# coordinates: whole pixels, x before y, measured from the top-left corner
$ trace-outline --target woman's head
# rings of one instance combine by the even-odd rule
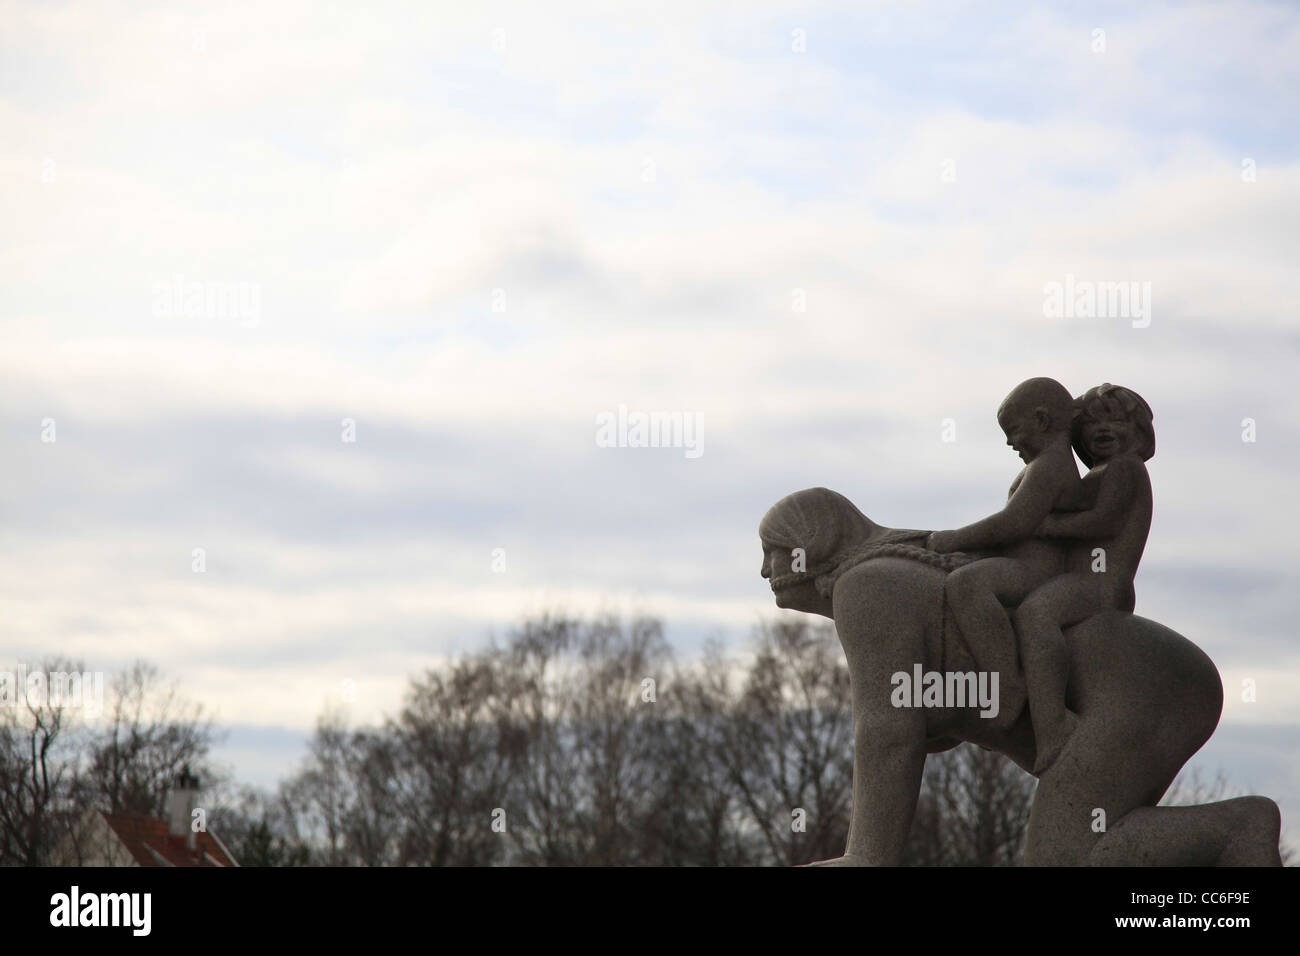
[[[769,580],[778,606],[799,609],[810,603],[819,603],[815,579],[835,567],[838,556],[870,535],[874,526],[847,498],[826,488],[811,488],[788,495],[773,505],[761,521],[759,531],[765,553],[761,575]]]
[[[1146,401],[1133,390],[1105,383],[1089,390],[1075,400],[1071,434],[1073,447],[1081,460],[1090,467],[1123,453],[1133,453],[1148,461],[1154,455],[1155,443],[1152,411]]]

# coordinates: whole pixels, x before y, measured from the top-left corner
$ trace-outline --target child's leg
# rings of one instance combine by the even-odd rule
[[[945,583],[945,596],[954,617],[977,663],[983,671],[999,673],[999,714],[991,721],[1002,730],[1016,721],[1021,709],[1019,702],[1024,699],[1025,687],[1017,660],[1017,639],[1005,603],[1013,606],[1023,599],[1029,588],[1029,576],[1023,564],[1013,559],[996,557],[979,560],[950,572]]]
[[[1098,576],[1086,573],[1071,573],[1054,578],[1033,591],[1013,614],[1025,677],[1037,752],[1034,770],[1040,774],[1053,764],[1072,733],[1078,719],[1064,706],[1068,679],[1068,658],[1063,629],[1102,610],[1105,605]]]

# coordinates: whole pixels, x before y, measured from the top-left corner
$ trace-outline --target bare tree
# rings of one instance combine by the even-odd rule
[[[78,788],[77,731],[80,725],[78,713],[68,702],[49,692],[49,687],[31,694],[28,687],[13,687],[14,699],[0,709],[0,865],[47,866],[58,844],[71,833],[78,811],[72,796]],[[82,672],[82,666],[56,657],[23,669],[24,673],[52,674]]]
[[[308,746],[309,752],[303,767],[285,786],[284,799],[286,805],[297,810],[292,816],[295,827],[302,826],[318,840],[322,864],[338,867],[346,862],[347,820],[353,801],[353,783],[349,770],[349,750],[350,740],[345,718],[341,711],[328,710],[318,718],[315,732]]]
[[[789,865],[842,855],[847,836],[852,788],[853,725],[847,704],[850,699],[849,676],[832,626],[781,620],[759,629],[757,654],[747,676],[743,692],[731,709],[731,718],[725,725],[719,755],[747,817],[745,825],[766,847],[768,862]]]
[[[115,676],[111,684],[112,699],[103,729],[92,733],[88,748],[87,798],[111,812],[134,812],[159,817],[167,816],[167,800],[177,774],[187,766],[209,787],[217,784],[221,775],[206,758],[218,735],[201,706],[186,699],[174,684],[165,682],[156,667],[139,660],[126,671]]]
[[[223,843],[230,849],[241,867],[290,867],[307,865],[311,860],[310,848],[296,832],[283,801],[278,797],[254,788],[245,786],[215,798],[208,826],[220,834]]]
[[[723,755],[728,742],[735,699],[727,663],[719,647],[709,647],[701,666],[676,672],[669,696],[661,703],[665,710],[658,762],[663,766],[665,775],[656,808],[646,821],[642,847],[647,862],[663,865],[748,865],[762,861],[766,846],[746,834],[746,812]]]
[[[931,865],[968,866],[1015,866],[1022,862],[1028,816],[1036,786],[1036,780],[1002,755],[968,743],[928,757],[923,788],[933,815],[930,822],[920,818],[921,833],[915,824],[912,837],[918,844],[919,854]],[[923,831],[927,825],[938,830],[937,839],[929,838]],[[922,850],[928,839],[931,848]]]
[[[659,621],[641,618],[626,623],[607,616],[587,622],[549,617],[526,623],[513,633],[499,657],[508,690],[498,714],[498,725],[514,758],[506,796],[514,822],[507,823],[512,861],[550,865],[637,863],[643,858],[628,852],[658,809],[657,795],[667,775],[657,759],[665,732],[657,688],[669,675],[670,655]]]
[[[494,815],[504,801],[522,742],[504,719],[507,691],[496,653],[489,652],[457,663],[445,672],[430,671],[412,685],[400,715],[388,723],[384,739],[371,738],[364,761],[357,766],[365,772],[369,821],[392,829],[397,862],[406,865],[483,865],[502,859],[505,837],[493,829]]]

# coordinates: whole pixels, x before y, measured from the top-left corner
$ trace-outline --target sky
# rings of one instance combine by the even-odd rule
[[[545,610],[659,614],[681,660],[715,639],[739,648],[775,610],[759,571],[758,519],[783,494],[819,484],[843,492],[877,522],[896,527],[955,528],[997,510],[1020,464],[997,428],[995,409],[1019,380],[1051,375],[1077,394],[1106,380],[1138,390],[1155,410],[1154,520],[1137,584],[1138,612],[1181,632],[1209,653],[1225,679],[1224,719],[1194,764],[1280,801],[1289,834],[1300,831],[1300,662],[1296,504],[1300,271],[1300,8],[1288,4],[778,3],[323,4],[261,0],[255,3],[0,3],[0,655],[0,666],[59,652],[111,673],[142,657],[173,677],[229,731],[219,754],[241,779],[269,786],[298,760],[318,713],[342,700],[358,726],[397,711],[408,679]],[[599,441],[598,421],[627,414],[679,414],[697,429],[691,449]],[[1134,296],[1097,311],[1052,312],[1049,289],[1122,283]]]

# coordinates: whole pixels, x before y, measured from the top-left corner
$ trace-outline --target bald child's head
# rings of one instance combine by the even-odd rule
[[[1005,398],[998,412],[999,417],[1014,410],[1018,414],[1030,413],[1040,408],[1049,416],[1052,429],[1069,430],[1073,415],[1073,400],[1066,388],[1054,379],[1038,376],[1021,383]]]
[[[1007,443],[1016,450],[1025,462],[1031,461],[1053,440],[1063,440],[1068,444],[1073,412],[1073,399],[1063,385],[1050,378],[1040,377],[1030,379],[1020,384],[1006,397],[998,411],[998,421],[1007,436]]]

